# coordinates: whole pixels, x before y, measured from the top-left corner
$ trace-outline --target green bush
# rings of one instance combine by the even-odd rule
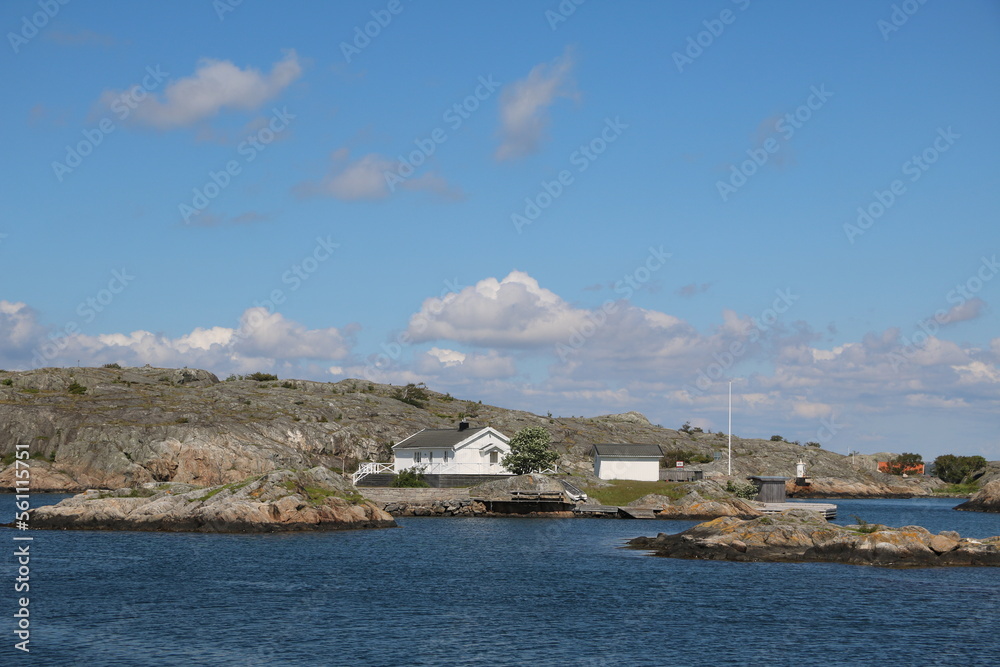
[[[86,393],[87,389],[85,386],[79,384],[74,380],[68,387],[68,393],[75,395],[82,395]]]
[[[775,442],[779,442],[784,441],[784,440],[783,436],[779,435],[773,435],[770,437],[770,441]]]
[[[747,500],[753,500],[758,494],[758,489],[756,485],[749,481],[737,480],[728,480],[726,486],[726,490],[739,498]]]
[[[13,379],[9,378],[5,378],[2,382],[3,385],[8,386],[12,386],[13,384]]]
[[[251,374],[244,376],[246,380],[259,381],[276,381],[279,379],[277,375],[266,373],[260,372],[256,372]]]
[[[424,467],[414,467],[403,470],[397,474],[390,486],[400,488],[426,488],[431,485],[424,480],[423,471]]]
[[[692,463],[711,463],[715,458],[710,454],[702,454],[695,451],[679,449],[666,451],[661,461],[661,467],[668,468],[674,468],[677,461],[682,461]]]
[[[102,368],[109,369],[118,369],[120,370],[122,368],[120,364],[116,363],[107,363],[102,366]]]

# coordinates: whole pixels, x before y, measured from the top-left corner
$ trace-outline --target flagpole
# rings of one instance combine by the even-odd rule
[[[728,434],[728,475],[731,476],[732,472],[732,393],[732,379],[729,382],[729,419],[727,432]]]

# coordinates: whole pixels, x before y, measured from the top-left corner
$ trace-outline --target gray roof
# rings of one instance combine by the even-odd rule
[[[486,429],[487,427],[470,428],[460,431],[456,428],[444,429],[423,429],[393,446],[393,449],[412,449],[416,450],[445,449],[451,448],[465,440]]]
[[[663,455],[659,445],[651,444],[595,444],[593,447],[594,454],[606,458],[611,458],[626,457],[630,458],[639,457],[652,457],[659,458]]]

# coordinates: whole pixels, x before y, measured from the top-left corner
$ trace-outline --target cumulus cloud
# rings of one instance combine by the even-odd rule
[[[575,97],[571,76],[574,65],[573,54],[568,48],[561,56],[550,62],[536,65],[525,78],[514,82],[503,89],[500,102],[500,134],[501,142],[496,152],[496,159],[503,160],[523,157],[537,151],[550,121],[548,110],[559,97],[570,98]]]
[[[186,334],[176,337],[140,330],[124,333],[113,332],[95,335],[57,333],[55,338],[48,336],[49,331],[38,323],[36,313],[25,305],[0,301],[0,358],[9,367],[28,368],[79,362],[92,365],[117,362],[129,365],[186,366],[229,372],[241,372],[279,364],[296,365],[308,360],[332,361],[347,358],[351,351],[356,327],[310,329],[277,313],[270,313],[264,308],[250,308],[243,313],[238,327],[198,327]]]
[[[296,52],[292,50],[274,64],[267,75],[251,67],[242,69],[229,61],[206,58],[201,60],[192,75],[172,81],[159,93],[153,85],[147,96],[137,103],[127,118],[127,122],[160,130],[166,130],[191,126],[216,116],[226,110],[253,111],[277,96],[302,75],[302,67]],[[135,98],[130,89],[123,91],[104,91],[100,101],[101,106],[107,108],[116,100]]]
[[[322,181],[301,183],[294,189],[299,196],[330,196],[343,201],[370,201],[387,199],[398,188],[410,191],[426,191],[447,199],[460,199],[464,196],[460,190],[452,186],[441,176],[432,172],[413,176],[390,184],[388,175],[398,173],[399,162],[377,153],[370,153],[350,162],[347,149],[339,149],[332,154],[333,165],[330,173]]]
[[[411,317],[408,333],[417,342],[441,339],[486,346],[529,347],[553,344],[568,337],[574,327],[582,325],[586,319],[586,311],[572,307],[553,292],[539,286],[537,281],[526,273],[515,270],[501,280],[488,278],[447,297],[427,299],[419,312]]]

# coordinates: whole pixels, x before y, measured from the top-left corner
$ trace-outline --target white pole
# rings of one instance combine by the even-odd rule
[[[731,445],[732,439],[732,379],[729,382],[729,419],[727,432],[728,434],[728,475],[731,476],[732,472],[732,449]]]

